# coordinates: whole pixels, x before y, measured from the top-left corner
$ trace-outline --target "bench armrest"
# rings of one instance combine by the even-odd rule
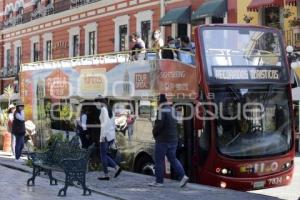
[[[50,152],[49,150],[45,152],[35,152],[28,154],[28,158],[33,161],[33,162],[41,160],[39,161],[47,161],[47,160],[49,156]]]
[[[85,158],[83,155],[83,157],[76,159],[64,159],[61,161],[61,165],[64,170],[67,171],[85,171],[87,170],[88,158]]]

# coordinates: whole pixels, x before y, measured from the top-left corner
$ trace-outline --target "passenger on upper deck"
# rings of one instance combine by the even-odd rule
[[[173,59],[177,58],[177,55],[175,51],[175,41],[173,37],[169,36],[168,35],[167,42],[166,49],[163,49],[162,52],[162,58],[167,59]]]
[[[139,33],[136,32],[131,35],[131,39],[134,44],[132,48],[132,59],[135,60],[144,60],[145,58],[145,43],[141,38]]]
[[[162,38],[161,39],[161,34],[160,30],[156,29],[158,30],[155,30],[152,34],[152,50],[153,48],[156,52],[157,50],[158,55],[157,53],[158,58],[161,58],[161,51],[160,49],[164,46],[164,42]]]
[[[189,51],[194,53],[194,49],[195,47],[193,43],[191,42],[189,37],[187,36],[182,36],[181,39],[181,47],[180,49],[185,51]]]

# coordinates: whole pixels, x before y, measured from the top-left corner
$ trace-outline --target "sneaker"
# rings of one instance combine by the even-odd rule
[[[184,176],[181,180],[180,182],[180,186],[181,188],[185,187],[189,180],[189,176],[188,178],[185,174]]]
[[[121,167],[117,166],[116,172],[115,173],[114,178],[117,178],[120,174],[122,170]]]
[[[18,163],[23,163],[25,162],[21,159],[15,159],[15,162]]]
[[[103,176],[105,177],[98,177],[98,180],[105,180],[109,181],[110,178],[107,176]]]
[[[161,187],[165,186],[161,183],[154,182],[147,184],[152,187]]]

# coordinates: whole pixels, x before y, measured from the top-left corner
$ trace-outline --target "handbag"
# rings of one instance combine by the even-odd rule
[[[108,149],[108,153],[112,158],[116,158],[118,151],[118,146],[116,142],[115,143],[115,139],[109,146]]]

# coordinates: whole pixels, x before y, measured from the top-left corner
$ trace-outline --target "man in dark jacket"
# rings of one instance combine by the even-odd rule
[[[14,113],[14,118],[12,126],[12,134],[14,134],[16,138],[15,150],[15,154],[16,162],[23,162],[20,158],[24,145],[25,127],[25,121],[24,108],[24,104],[20,102],[19,101],[16,105],[16,110]]]
[[[153,130],[153,135],[155,139],[155,171],[156,181],[150,184],[150,186],[161,187],[163,186],[164,166],[165,157],[166,155],[171,165],[171,166],[180,178],[180,187],[184,187],[187,183],[189,179],[185,174],[183,167],[179,161],[176,157],[176,151],[178,143],[177,124],[176,116],[175,115],[175,110],[171,106],[167,104],[167,99],[165,94],[159,94],[159,108],[156,121],[155,122]]]

